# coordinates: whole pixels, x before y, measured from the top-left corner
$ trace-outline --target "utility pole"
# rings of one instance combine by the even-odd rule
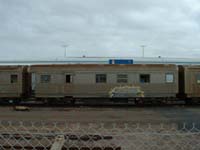
[[[62,45],[62,46],[64,49],[64,59],[66,57],[67,49],[67,47],[70,45]]]
[[[145,45],[141,45],[142,49],[142,57],[144,57],[144,48],[147,46]]]

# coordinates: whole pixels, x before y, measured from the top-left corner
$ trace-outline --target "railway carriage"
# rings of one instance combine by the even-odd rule
[[[31,75],[31,86],[32,92],[36,98],[41,99],[45,98],[49,99],[62,98],[70,98],[74,99],[79,98],[109,98],[109,91],[113,88],[119,86],[130,85],[139,86],[144,93],[144,98],[152,98],[156,99],[173,98],[175,99],[178,92],[178,67],[175,65],[164,65],[148,64],[142,65],[136,64],[128,65],[120,64],[122,65],[98,64],[100,65],[92,64],[68,64],[64,65],[36,65],[30,66],[29,71]]]
[[[184,92],[189,101],[196,101],[200,102],[200,66],[196,66],[198,65],[194,66],[185,66],[184,69]]]
[[[123,87],[139,87],[143,93],[143,97],[139,97],[132,95],[129,93],[118,98],[122,99],[138,101],[138,99],[144,101],[155,101],[184,100],[188,103],[200,102],[200,66],[194,65],[179,66],[170,64],[62,64],[64,65],[59,64],[55,65],[42,65],[20,66],[0,66],[0,100],[13,100],[17,101],[22,100],[39,100],[56,103],[63,102],[73,102],[80,99],[89,102],[86,100],[94,100],[93,103],[103,102],[103,100],[113,100],[116,102],[117,97],[110,97],[110,93],[115,89],[123,89],[122,95],[124,91]],[[133,92],[132,88],[126,91]],[[121,93],[115,93],[118,97]]]
[[[15,100],[20,99],[20,98],[25,96],[26,94],[26,90],[25,80],[24,82],[26,71],[26,67],[22,66],[0,66],[0,99],[3,100]]]

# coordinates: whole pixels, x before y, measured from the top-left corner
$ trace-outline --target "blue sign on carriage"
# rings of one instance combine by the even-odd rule
[[[133,64],[133,60],[131,59],[110,59],[109,62],[109,64]]]

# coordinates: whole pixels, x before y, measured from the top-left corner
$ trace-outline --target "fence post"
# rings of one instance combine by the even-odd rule
[[[64,135],[60,135],[56,137],[54,142],[50,150],[62,150],[62,148],[64,144],[65,140]]]

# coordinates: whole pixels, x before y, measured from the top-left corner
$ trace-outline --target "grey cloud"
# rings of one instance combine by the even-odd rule
[[[63,50],[62,45],[66,43],[70,45],[68,48],[68,56],[80,56],[84,55],[89,56],[141,56],[141,50],[140,45],[146,44],[145,52],[146,56],[156,57],[160,55],[164,57],[200,57],[200,47],[199,43],[200,39],[200,2],[197,0],[179,0],[175,1],[171,0],[166,1],[158,0],[70,0],[13,0],[0,0],[0,49],[1,53],[0,58],[25,58],[23,59],[49,57],[54,58],[63,56]]]

